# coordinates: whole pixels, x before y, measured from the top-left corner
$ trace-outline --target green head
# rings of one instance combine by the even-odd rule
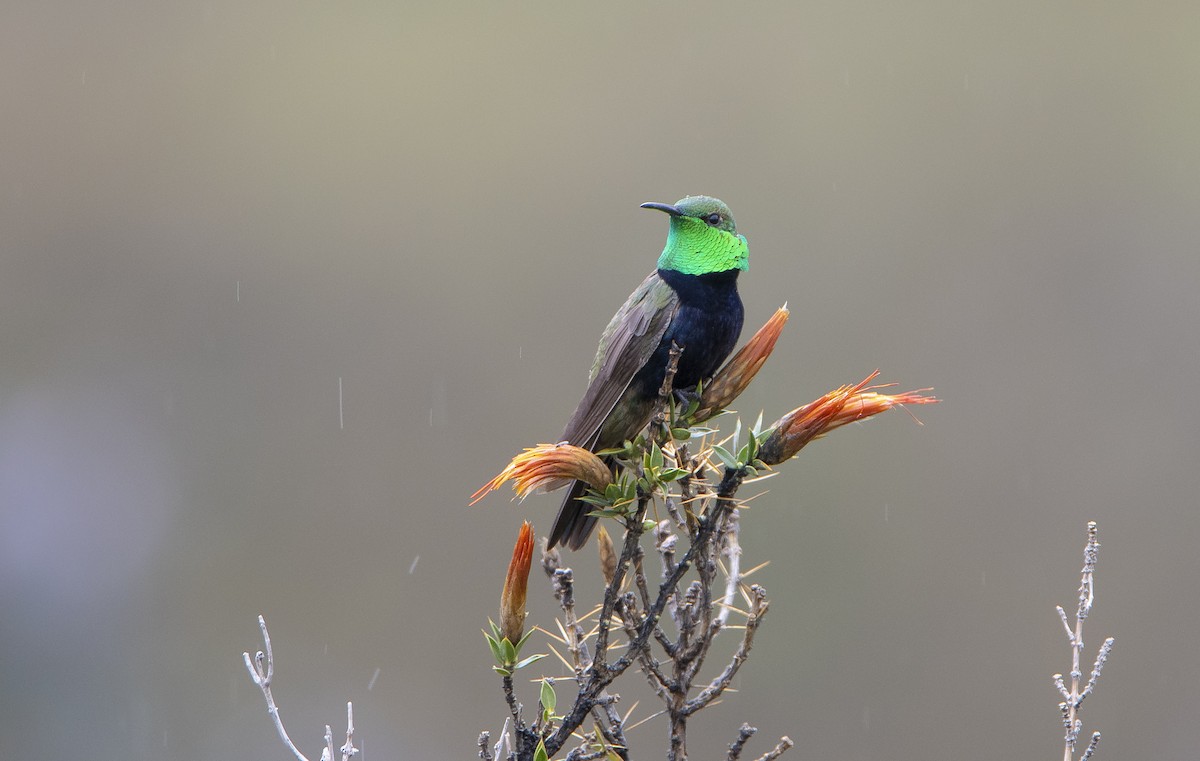
[[[659,210],[670,215],[670,228],[666,244],[658,262],[658,268],[677,271],[685,274],[700,275],[736,269],[748,270],[748,246],[745,237],[737,233],[735,222],[729,208],[720,200],[706,196],[689,196],[672,205],[657,203],[644,203],[641,207]]]

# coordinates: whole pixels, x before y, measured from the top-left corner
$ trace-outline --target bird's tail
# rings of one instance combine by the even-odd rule
[[[549,535],[548,547],[552,548],[561,542],[565,546],[578,551],[585,543],[594,529],[598,519],[588,514],[596,507],[577,499],[585,493],[588,487],[586,483],[581,481],[574,481],[569,488]]]

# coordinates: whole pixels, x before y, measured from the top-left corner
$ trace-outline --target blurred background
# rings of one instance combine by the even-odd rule
[[[351,699],[365,759],[473,758],[479,731],[498,732],[507,711],[482,637],[522,517],[547,532],[558,497],[511,503],[507,490],[470,509],[466,498],[523,446],[554,440],[579,398],[601,328],[658,257],[667,223],[637,204],[704,192],[727,200],[750,243],[751,267],[741,280],[749,334],[786,300],[793,320],[739,412],[769,419],[876,368],[903,388],[933,386],[944,403],[841,430],[784,466],[744,521],[743,546],[774,602],[736,693],[692,723],[691,756],[720,759],[744,720],[763,730],[746,751],[756,757],[786,733],[800,746],[785,758],[1057,758],[1062,735],[1051,674],[1070,670],[1069,650],[1053,605],[1074,606],[1086,520],[1100,522],[1098,602],[1086,632],[1089,661],[1104,636],[1117,636],[1115,654],[1082,718],[1104,732],[1101,759],[1192,757],[1200,687],[1197,574],[1200,411],[1187,386],[1200,372],[1200,140],[1200,7],[1193,3],[831,2],[757,4],[276,2],[12,2],[0,12],[0,733],[29,760],[286,758],[240,656],[261,647],[255,616],[265,613],[276,645],[276,694],[293,737],[315,759],[326,722],[339,734]],[[530,621],[549,626],[556,610],[544,578],[534,575]],[[636,758],[660,756],[666,732],[654,721],[635,732]],[[585,600],[599,589],[591,550],[573,556]],[[639,717],[655,710],[635,676],[620,690]]]

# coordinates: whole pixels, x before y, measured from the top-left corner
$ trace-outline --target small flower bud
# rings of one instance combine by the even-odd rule
[[[534,541],[532,528],[530,522],[523,522],[508,569],[500,601],[500,634],[514,644],[519,643],[523,633],[523,628],[528,579],[531,564]]]
[[[615,576],[618,558],[613,541],[603,525],[597,528],[598,548],[601,568],[606,586],[612,583]]]

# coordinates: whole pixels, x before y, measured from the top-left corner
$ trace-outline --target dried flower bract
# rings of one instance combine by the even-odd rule
[[[795,409],[774,423],[773,430],[760,447],[760,459],[768,465],[776,465],[796,455],[807,443],[839,427],[869,418],[898,406],[913,404],[930,404],[939,401],[934,397],[924,395],[925,389],[893,394],[878,393],[877,389],[888,388],[895,384],[869,385],[879,375],[877,370],[858,384],[843,386],[808,404]]]
[[[509,465],[494,478],[472,495],[471,505],[475,504],[489,493],[510,480],[514,482],[514,489],[522,499],[537,488],[549,490],[559,488],[574,480],[583,481],[598,491],[603,491],[612,481],[611,471],[601,458],[588,450],[569,444],[542,444],[525,450],[513,458]]]

